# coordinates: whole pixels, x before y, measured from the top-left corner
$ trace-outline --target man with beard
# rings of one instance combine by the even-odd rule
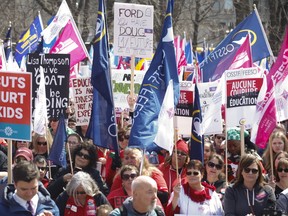
[[[156,205],[157,201],[157,185],[155,181],[155,180],[148,176],[138,176],[132,183],[132,196],[127,198],[123,203],[122,207],[117,208],[110,213],[110,216],[118,216],[122,215],[133,216],[143,215],[148,216],[165,215],[161,207],[160,207]]]

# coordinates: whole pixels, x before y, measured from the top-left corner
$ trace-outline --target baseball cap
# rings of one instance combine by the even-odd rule
[[[33,154],[31,150],[25,147],[23,147],[19,148],[16,152],[15,157],[16,160],[16,158],[21,156],[23,157],[28,161],[33,161]]]

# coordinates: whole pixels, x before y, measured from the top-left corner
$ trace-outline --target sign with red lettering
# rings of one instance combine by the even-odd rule
[[[244,124],[247,129],[251,128],[253,124],[254,116],[256,112],[256,105],[259,92],[262,86],[263,80],[258,72],[257,68],[248,68],[244,69],[231,70],[226,71],[226,99],[227,103],[226,126],[229,127],[235,127]]]
[[[17,140],[22,140],[31,141],[31,100],[31,96],[32,92],[31,87],[31,73],[15,72],[0,72],[0,137],[3,138]]]
[[[72,79],[71,84],[72,82],[72,86],[74,98],[74,104],[76,119],[76,125],[88,125],[90,119],[92,107],[93,93],[93,86],[91,85],[91,81],[90,77],[88,78],[82,78]]]

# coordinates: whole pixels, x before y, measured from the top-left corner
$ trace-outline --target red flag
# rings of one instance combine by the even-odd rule
[[[77,28],[74,23],[70,20],[66,25],[63,30],[57,41],[55,43],[53,47],[51,48],[50,53],[54,54],[55,53],[70,54],[70,67],[72,67],[79,62],[87,57],[88,57],[88,53],[82,39],[77,32],[78,32]]]
[[[288,26],[286,26],[286,31],[284,40],[276,62],[272,66],[267,76],[267,88],[263,90],[266,94],[262,93],[262,99],[260,96],[261,94],[259,94],[257,105],[257,109],[256,114],[258,118],[256,120],[251,132],[251,140],[261,148],[265,148],[270,135],[276,127],[277,121],[276,116],[275,89],[275,85],[283,81],[288,74],[288,36],[287,32],[288,30]],[[260,92],[261,93],[262,88]]]

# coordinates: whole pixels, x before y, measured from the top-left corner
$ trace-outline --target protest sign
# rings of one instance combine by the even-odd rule
[[[149,5],[131,4],[114,2],[114,54],[120,56],[133,56],[142,58],[151,57],[153,52],[153,16],[154,10],[153,6]]]
[[[18,140],[22,140],[31,141],[31,74],[22,72],[18,73],[14,72],[0,72],[0,137],[9,139]]]
[[[246,69],[228,70],[225,72],[226,80],[226,102],[227,100],[226,107],[227,105],[226,114],[226,128],[239,126],[244,124],[247,130],[252,127],[255,113],[256,113],[256,108],[257,98],[263,82],[263,78],[260,78],[260,74],[258,72],[257,68],[244,68]]]
[[[69,82],[70,60],[70,54],[29,54],[26,63],[27,71],[32,73],[33,80],[32,85],[32,112],[35,109],[34,102],[39,85],[40,81],[40,66],[42,66],[44,70],[44,74],[46,89],[46,97],[48,117],[58,117],[62,113],[67,117],[66,109],[67,109],[69,98]]]
[[[120,110],[124,110],[128,108],[129,108],[129,106],[127,102],[127,98],[130,92],[130,88],[131,74],[130,70],[123,70],[113,69],[111,75],[113,91],[113,95],[114,99],[115,109]],[[138,94],[139,91],[145,74],[145,71],[135,71],[134,78],[134,86],[135,94]]]
[[[74,97],[74,104],[76,120],[76,125],[88,125],[90,119],[92,107],[93,93],[93,88],[91,84],[91,79],[90,77],[88,78],[82,78],[72,79],[71,83]]]
[[[175,118],[176,118],[175,122],[175,126],[176,126],[178,130],[178,134],[186,135],[190,136],[191,132],[192,113],[193,103],[193,94],[194,84],[190,81],[183,81],[179,83],[180,87],[180,97],[177,105],[175,109]]]

